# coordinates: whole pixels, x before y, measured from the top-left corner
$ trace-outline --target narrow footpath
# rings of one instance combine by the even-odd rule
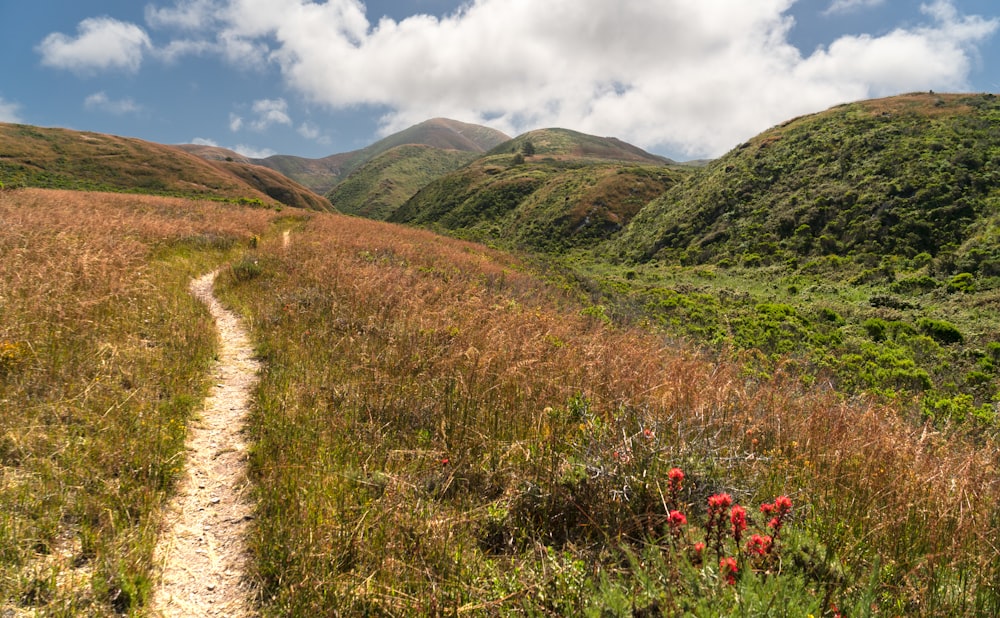
[[[193,280],[191,292],[207,305],[216,322],[220,337],[219,357],[213,374],[215,381],[200,417],[192,423],[187,443],[187,457],[185,473],[179,484],[178,493],[168,507],[165,528],[156,549],[156,562],[162,565],[161,578],[151,600],[151,615],[169,617],[222,616],[240,618],[254,615],[245,568],[248,560],[245,539],[248,524],[252,517],[252,508],[247,497],[246,454],[241,432],[248,412],[250,393],[256,382],[259,365],[253,358],[249,337],[236,315],[222,307],[213,294],[214,272]]]

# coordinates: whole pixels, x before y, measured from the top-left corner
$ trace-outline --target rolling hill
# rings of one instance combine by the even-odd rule
[[[289,155],[275,155],[261,159],[245,159],[249,162],[276,170],[321,195],[327,194],[356,168],[391,149],[406,144],[426,145],[439,149],[478,153],[484,152],[510,139],[504,133],[489,128],[447,119],[438,118],[429,120],[387,137],[359,150],[335,154],[326,157],[314,159]],[[228,150],[194,145],[182,145],[185,150],[208,158],[240,160],[241,156]]]
[[[529,132],[495,148],[472,163],[427,185],[389,217],[390,221],[430,227],[482,240],[497,241],[538,249],[555,250],[590,244],[609,237],[622,228],[638,210],[685,174],[683,170],[666,165],[669,161],[612,138],[601,138],[562,129],[548,129]]]
[[[218,333],[188,289],[192,276],[218,271],[214,293],[245,322],[261,367],[244,435],[249,520],[246,590],[264,615],[629,615],[1000,616],[1000,517],[1000,315],[1000,276],[996,272],[1000,175],[999,108],[993,96],[920,94],[840,106],[775,127],[701,169],[674,165],[618,141],[559,130],[531,132],[426,185],[389,218],[450,233],[550,252],[518,255],[418,229],[334,213],[254,208],[280,176],[221,152],[215,161],[136,139],[0,124],[0,181],[16,188],[0,195],[0,615],[147,615],[160,574],[155,538],[188,458],[187,433],[211,411],[201,403],[217,386]],[[395,144],[356,168],[360,187],[410,174],[436,146]],[[179,195],[202,199],[90,192],[79,189]],[[211,453],[244,448],[220,442]]]
[[[909,259],[924,255],[934,260],[931,267],[944,273],[967,272],[1000,275],[1000,100],[992,95],[950,95],[922,93],[842,105],[817,114],[793,119],[758,135],[691,176],[644,209],[615,243],[615,253],[640,261],[656,258],[692,263],[779,263],[788,260],[837,256],[870,268],[889,258]]]
[[[4,185],[152,194],[266,203],[324,210],[331,208],[328,202],[287,178],[264,168],[243,163],[208,161],[173,147],[135,139],[102,134],[14,124],[0,124],[0,180]]]
[[[340,212],[376,219],[386,219],[419,190],[434,180],[451,172],[475,159],[478,155],[472,151],[446,150],[422,144],[404,144],[386,151],[357,168],[326,195]]]

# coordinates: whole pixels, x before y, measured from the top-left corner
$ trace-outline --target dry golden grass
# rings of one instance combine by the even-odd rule
[[[977,613],[998,603],[990,583],[1000,560],[992,541],[997,535],[996,445],[937,434],[907,423],[897,411],[804,386],[790,373],[763,380],[744,375],[739,364],[720,363],[647,332],[612,328],[585,314],[573,293],[542,283],[510,256],[424,232],[334,216],[318,216],[296,235],[290,248],[263,251],[254,271],[235,269],[222,289],[250,317],[267,366],[258,395],[253,463],[261,501],[254,540],[267,613],[300,615],[333,611],[431,614],[457,610],[574,613],[607,599],[601,594],[652,587],[647,570],[623,567],[623,556],[656,540],[649,533],[664,521],[662,489],[667,469],[679,464],[688,474],[687,506],[696,521],[709,493],[725,490],[751,506],[784,492],[796,501],[794,545],[831,550],[816,563],[788,561],[787,595],[806,610],[836,597],[842,606],[904,607],[907,613]],[[672,592],[655,603],[681,611],[695,586],[668,563],[661,572],[648,565]],[[748,609],[716,589],[707,598],[716,612]],[[742,599],[767,593],[747,578]]]
[[[176,199],[60,191],[0,191],[0,342],[5,351],[0,385],[0,612],[38,612],[48,615],[104,614],[138,609],[150,588],[150,560],[158,525],[158,512],[183,462],[184,426],[203,394],[204,371],[215,348],[213,325],[202,307],[187,294],[187,282],[194,271],[204,269],[239,250],[252,235],[263,233],[277,217],[273,212]]]

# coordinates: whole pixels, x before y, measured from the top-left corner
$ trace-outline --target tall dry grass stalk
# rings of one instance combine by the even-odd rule
[[[438,613],[472,611],[572,612],[583,606],[553,600],[619,580],[638,582],[642,572],[623,567],[623,553],[648,544],[665,518],[661,485],[670,466],[683,465],[691,482],[684,496],[695,515],[709,493],[727,490],[749,505],[783,493],[793,496],[803,543],[828,548],[822,572],[799,566],[803,599],[822,588],[858,603],[902,603],[915,614],[946,603],[972,615],[996,599],[986,586],[997,571],[996,446],[933,433],[905,422],[896,411],[813,388],[780,371],[768,381],[745,376],[737,364],[719,363],[641,330],[613,329],[583,313],[574,292],[542,283],[512,256],[423,232],[336,216],[318,216],[299,232],[289,248],[263,250],[253,272],[234,271],[221,288],[250,317],[266,366],[252,428],[256,443],[251,460],[261,499],[254,541],[267,611],[276,615],[332,612]]]
[[[191,273],[237,253],[251,235],[264,233],[276,216],[273,212],[173,199],[57,191],[0,191],[0,349],[7,349],[0,367],[0,611],[59,615],[104,614],[139,610],[150,586],[152,549],[158,529],[158,512],[183,462],[184,429],[204,390],[205,373],[215,348],[214,327],[203,308],[186,293]]]

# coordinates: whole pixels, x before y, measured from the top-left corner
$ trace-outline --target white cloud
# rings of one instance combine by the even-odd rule
[[[84,103],[85,108],[92,111],[101,111],[117,115],[140,112],[142,108],[131,98],[126,98],[118,100],[111,100],[104,91],[101,91],[90,95],[85,98]]]
[[[884,4],[886,0],[833,0],[828,8],[824,11],[824,15],[848,13],[878,6]]]
[[[257,118],[251,122],[251,128],[257,131],[264,131],[275,124],[287,125],[291,126],[292,122],[287,112],[288,106],[286,101],[281,98],[276,99],[263,99],[255,101],[252,105],[252,111],[257,114]]]
[[[178,29],[184,37],[160,48],[159,55],[170,59],[186,54],[216,54],[238,67],[277,67],[290,90],[311,103],[336,109],[364,106],[387,109],[380,123],[386,134],[437,115],[487,124],[513,134],[544,126],[561,126],[601,135],[613,135],[650,149],[661,149],[697,157],[714,156],[779,121],[845,101],[916,90],[965,90],[979,45],[996,32],[1000,19],[960,15],[953,0],[934,0],[920,6],[924,16],[887,33],[844,36],[805,55],[789,41],[794,22],[788,13],[798,0],[699,0],[618,0],[470,0],[454,13],[441,18],[425,15],[370,23],[361,0],[176,0],[170,8],[146,8],[149,27]],[[284,98],[255,101],[246,121],[234,114],[229,125],[233,131],[293,125]],[[885,0],[826,0],[828,13],[855,11],[883,4]],[[309,138],[315,128],[301,124],[299,132]]]
[[[277,154],[276,151],[266,148],[260,148],[244,144],[239,144],[231,147],[222,146],[222,148],[230,150],[249,158],[265,158]],[[190,144],[213,147],[221,147],[216,141],[208,138],[195,137]]]
[[[152,47],[150,39],[144,30],[138,26],[108,17],[98,17],[82,20],[78,26],[78,32],[75,38],[62,33],[50,33],[36,48],[42,57],[42,63],[47,66],[85,73],[97,70],[118,69],[134,72],[140,67],[144,53]]]
[[[179,0],[174,7],[158,8],[153,5],[146,5],[145,10],[145,20],[150,27],[155,29],[174,28],[186,30],[205,30],[215,25],[215,15],[218,9],[214,0]]]
[[[306,121],[299,126],[297,130],[298,134],[307,139],[315,141],[322,144],[326,144],[330,142],[329,138],[323,135],[319,127],[314,124],[314,123]]]
[[[0,96],[0,122],[13,123],[22,123],[23,121],[19,114],[20,105],[16,103],[7,101]]]
[[[996,32],[997,20],[960,16],[951,1],[939,0],[923,8],[928,23],[880,35],[843,37],[805,57],[788,41],[793,22],[787,13],[796,0],[723,1],[573,0],[476,0],[448,17],[414,16],[399,22],[385,18],[372,25],[358,0],[329,0],[323,4],[301,0],[231,0],[217,14],[226,48],[278,65],[289,87],[314,103],[336,108],[369,105],[389,108],[382,120],[384,132],[395,131],[430,117],[443,116],[489,124],[513,134],[541,126],[563,126],[601,135],[614,135],[648,148],[665,148],[696,156],[714,156],[776,122],[843,101],[913,90],[962,88],[967,81],[975,45]],[[290,123],[285,106],[257,112],[254,128]],[[873,0],[840,0],[831,4],[843,9],[874,5]]]
[[[230,113],[229,123],[229,127],[232,132],[237,132],[241,130],[243,126],[243,121],[242,117],[233,113]]]
[[[259,148],[244,144],[239,144],[230,148],[229,149],[249,158],[263,159],[271,156],[277,154],[276,151],[266,148]]]

